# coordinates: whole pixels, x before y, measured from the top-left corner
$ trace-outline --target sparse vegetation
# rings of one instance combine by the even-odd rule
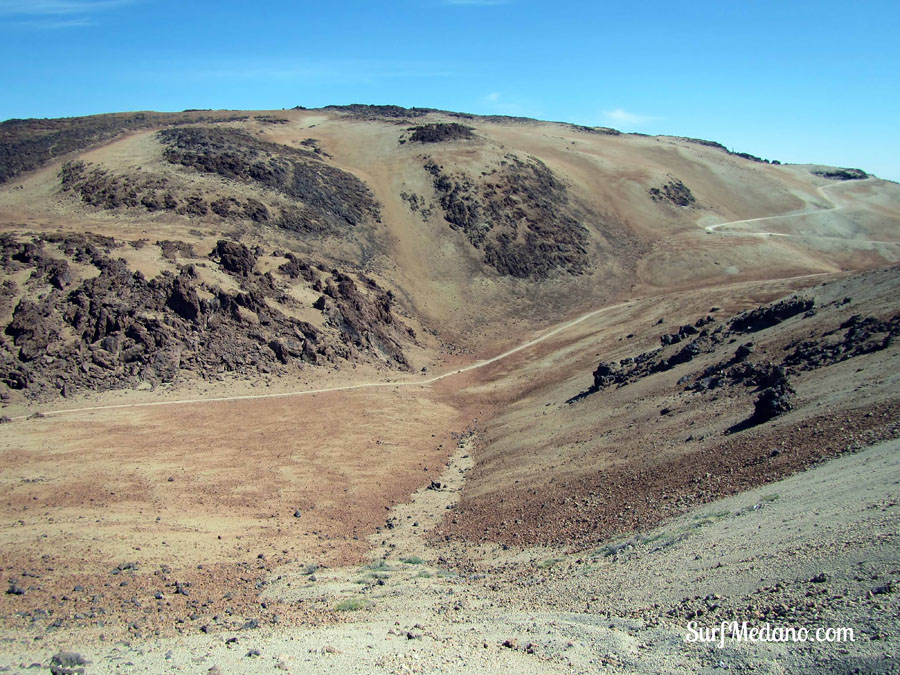
[[[365,598],[359,597],[354,598],[348,598],[340,602],[335,608],[336,611],[341,612],[349,612],[367,609],[375,605],[373,602]]]
[[[535,566],[539,569],[548,569],[565,560],[564,558],[552,557],[554,558],[549,558],[542,561]]]
[[[390,565],[384,560],[379,560],[378,562],[372,563],[364,566],[363,570],[364,569],[369,571],[379,573],[377,572],[385,573],[392,572],[396,571],[396,568]]]

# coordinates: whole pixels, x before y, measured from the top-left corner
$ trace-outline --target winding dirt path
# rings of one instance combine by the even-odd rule
[[[95,411],[147,407],[292,397],[332,392],[384,387],[418,387],[427,386],[456,375],[482,368],[536,345],[584,321],[601,314],[647,298],[636,297],[631,300],[592,310],[574,319],[559,325],[534,338],[493,357],[423,380],[399,381],[381,381],[286,392],[198,398],[115,404],[45,411],[40,412],[44,415],[56,415]],[[766,221],[826,213],[843,209],[847,204],[839,204],[825,192],[843,186],[847,183],[818,186],[818,192],[832,204],[832,208],[816,211],[803,210],[799,212],[732,221],[705,226],[706,232],[733,235],[769,237],[811,237],[847,241],[843,238],[821,235],[795,235],[782,233],[737,231],[721,232],[720,229],[748,223]],[[770,280],[775,281],[787,281],[826,275],[830,273],[816,273]],[[872,241],[868,243],[900,245],[900,242],[880,241]],[[29,415],[19,415],[12,420],[26,419]],[[861,181],[853,181],[854,185],[872,179],[868,178]]]
[[[497,355],[445,373],[421,380],[399,381],[380,381],[313,389],[273,393],[210,397],[103,405],[44,411],[39,412],[43,415],[60,415],[64,414],[106,410],[219,402],[293,397],[333,392],[385,387],[418,387],[427,386],[448,378],[485,367],[545,341],[550,338],[589,319],[607,312],[658,296],[636,297],[630,300],[592,310],[571,320],[561,324],[531,339]],[[816,273],[768,280],[766,281],[790,281],[827,275],[831,272]],[[26,419],[31,415],[22,415],[11,418],[15,420]]]
[[[724,235],[732,235],[766,237],[811,238],[841,241],[855,241],[843,237],[809,234],[792,234],[762,231],[756,231],[738,230],[721,232],[722,228],[727,228],[742,224],[808,216],[828,213],[844,209],[849,203],[838,204],[826,193],[826,189],[834,189],[850,184],[859,184],[874,179],[869,178],[846,183],[818,186],[818,191],[821,196],[832,204],[831,208],[820,210],[811,210],[807,208],[801,211],[785,214],[753,218],[714,224],[703,227],[709,234],[714,232]],[[862,243],[867,243],[891,245],[900,245],[897,241],[858,240]]]

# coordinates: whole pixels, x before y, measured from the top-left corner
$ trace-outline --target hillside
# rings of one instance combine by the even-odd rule
[[[895,451],[900,413],[900,186],[853,168],[779,164],[699,139],[623,134],[613,129],[413,108],[355,105],[308,110],[129,113],[59,120],[14,120],[0,124],[0,459],[0,568],[10,587],[0,598],[0,667],[48,666],[57,650],[79,648],[102,673],[130,663],[147,672],[217,666],[237,673],[276,669],[473,672],[657,672],[660,668],[790,670],[890,670],[898,645]],[[732,649],[683,645],[685,623],[746,616],[761,621],[855,627],[866,639],[855,645]]]
[[[515,342],[515,336],[631,295],[765,278],[869,268],[896,261],[897,186],[862,174],[830,174],[820,167],[780,166],[729,153],[718,144],[678,138],[630,136],[609,130],[517,119],[485,118],[417,109],[353,106],[312,111],[147,113],[4,123],[3,187],[0,196],[6,278],[0,320],[6,327],[29,311],[46,318],[43,340],[66,361],[91,359],[99,369],[114,370],[57,384],[58,368],[35,368],[21,344],[30,339],[13,326],[4,337],[4,382],[24,383],[29,396],[170,381],[223,374],[197,364],[199,347],[232,374],[286,372],[304,364],[363,362],[401,370],[437,366],[440,354],[487,352]],[[137,354],[97,349],[106,337],[127,351],[136,345],[130,320],[97,327],[97,316],[75,318],[61,296],[94,298],[94,313],[138,271],[147,287],[129,298],[137,322],[153,335],[139,368],[128,368]],[[254,260],[231,268],[217,256],[219,241],[241,246]],[[235,332],[242,333],[243,349],[260,352],[249,365],[225,357]],[[180,322],[203,324],[199,341],[187,339]],[[344,278],[349,300],[324,292],[330,274],[334,290]],[[393,320],[392,310],[410,318],[409,325]]]

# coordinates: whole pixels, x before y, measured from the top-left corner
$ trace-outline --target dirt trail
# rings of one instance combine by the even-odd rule
[[[665,297],[663,294],[658,296],[636,297],[627,301],[592,310],[545,332],[500,354],[445,373],[422,380],[400,381],[380,381],[313,389],[274,393],[211,397],[115,404],[65,409],[40,411],[41,415],[58,415],[96,411],[177,405],[292,397],[373,388],[396,387],[418,387],[427,386],[451,377],[483,368],[541,343],[554,336],[587,320],[613,310],[654,297]],[[829,271],[788,277],[767,279],[766,282],[777,281],[784,282],[830,275]],[[33,413],[11,417],[12,421],[26,419]]]
[[[801,211],[779,215],[759,217],[709,225],[703,227],[707,232],[725,235],[732,235],[766,237],[809,238],[843,241],[851,241],[844,237],[808,234],[793,234],[763,231],[748,231],[744,230],[720,231],[724,228],[755,222],[770,221],[824,214],[842,210],[853,202],[846,202],[838,205],[834,199],[826,194],[826,189],[834,189],[848,184],[840,183],[841,184],[818,186],[818,192],[832,204],[831,208],[820,210],[810,210],[808,206]],[[900,241],[887,241],[865,240],[860,243],[866,243],[890,245],[900,245]],[[874,179],[869,178],[852,182],[858,184]]]

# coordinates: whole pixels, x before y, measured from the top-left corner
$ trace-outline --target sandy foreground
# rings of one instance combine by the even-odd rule
[[[395,526],[373,538],[369,564],[311,570],[299,563],[273,569],[262,600],[360,608],[341,612],[339,622],[312,626],[255,625],[249,615],[242,630],[159,639],[81,642],[62,631],[37,641],[8,639],[2,647],[3,668],[14,671],[46,663],[59,648],[77,650],[88,662],[86,672],[438,672],[654,672],[740,670],[771,673],[813,671],[894,672],[899,643],[897,586],[899,570],[900,441],[886,442],[828,462],[802,474],[709,505],[635,538],[618,540],[592,551],[469,549],[430,546],[418,533],[432,526],[454,500],[471,460],[464,440],[440,479],[441,489],[423,489],[391,513]],[[749,643],[726,639],[724,645],[686,641],[689,620],[707,628],[736,620],[756,626],[853,629],[854,642]],[[470,571],[450,568],[448,561],[466,557]]]

